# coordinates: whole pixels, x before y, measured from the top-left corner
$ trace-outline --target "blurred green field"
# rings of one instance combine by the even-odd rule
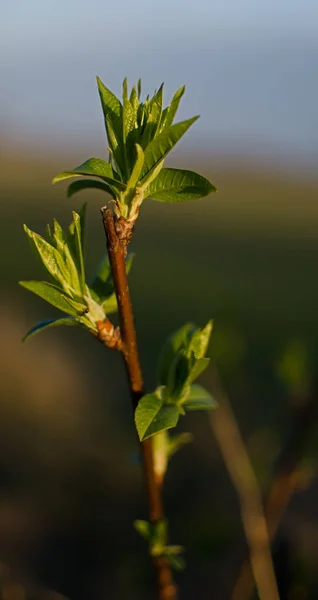
[[[94,580],[93,598],[107,590],[113,599],[147,597],[147,581],[142,583],[147,568],[142,542],[137,542],[130,523],[136,516],[141,517],[139,468],[129,459],[137,451],[124,375],[117,357],[104,351],[85,332],[69,330],[50,331],[22,346],[19,337],[35,320],[53,316],[55,311],[17,286],[17,280],[41,278],[41,268],[34,260],[21,226],[24,222],[35,231],[44,232],[44,225],[55,217],[66,226],[72,209],[88,201],[87,268],[91,275],[106,247],[98,209],[104,200],[97,191],[77,197],[73,204],[65,195],[66,186],[51,187],[50,181],[58,171],[81,162],[82,156],[19,153],[13,149],[7,152],[0,165],[2,207],[0,260],[2,291],[2,339],[1,343],[3,395],[13,402],[3,402],[0,436],[5,439],[2,467],[9,473],[16,469],[18,491],[26,487],[39,503],[46,501],[46,519],[78,536],[96,550],[96,574],[93,565],[84,580],[77,574],[80,562],[64,567],[69,557],[59,558],[47,552],[56,567],[52,574],[44,558],[38,570],[46,584],[76,598],[86,598]],[[190,319],[202,326],[212,316],[214,323],[211,350],[218,364],[261,481],[266,483],[272,464],[289,426],[290,399],[278,375],[278,366],[287,345],[295,341],[305,345],[310,369],[317,365],[318,245],[318,181],[290,170],[241,160],[241,164],[218,158],[199,160],[188,155],[172,161],[207,174],[220,192],[202,200],[178,206],[145,201],[130,250],[137,253],[130,278],[143,366],[148,389],[155,384],[155,359],[168,333]],[[220,566],[241,534],[236,500],[203,414],[181,424],[184,429],[191,429],[198,439],[172,463],[166,494],[168,513],[173,521],[173,539],[188,546],[188,569],[180,582],[184,600],[192,598],[194,591],[222,587]],[[311,501],[305,499],[289,517],[289,537],[303,541],[291,550],[306,572],[301,577],[315,590],[309,549],[317,529],[316,516],[311,511]],[[51,405],[45,404],[46,392],[32,403],[36,388],[43,390],[52,385]],[[303,519],[310,514],[311,535],[303,536]],[[117,547],[117,529],[126,541]],[[19,423],[12,436],[7,433],[14,421]],[[130,587],[141,585],[133,597]],[[126,516],[119,524],[121,510]],[[68,524],[72,512],[75,523]],[[127,494],[132,500],[127,508]],[[66,380],[68,392],[62,390]]]

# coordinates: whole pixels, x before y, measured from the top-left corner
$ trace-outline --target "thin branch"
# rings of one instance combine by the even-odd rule
[[[221,387],[215,373],[216,387],[216,395],[218,402],[218,409],[211,412],[210,421],[212,428],[239,499],[242,521],[249,549],[251,567],[260,600],[279,600],[279,597],[270,548],[270,540],[262,504],[261,492],[233,413],[228,400]],[[239,595],[233,595],[231,600],[239,600]]]
[[[137,346],[136,333],[125,264],[126,248],[125,241],[118,233],[118,225],[115,221],[115,217],[108,207],[101,210],[106,237],[108,253],[117,300],[120,324],[121,340],[121,350],[125,362],[132,400],[133,410],[137,407],[138,402],[144,393],[144,387]],[[149,519],[153,524],[164,519],[164,513],[161,492],[161,487],[156,480],[154,468],[153,446],[151,438],[141,443],[144,471],[147,490],[149,513]],[[157,578],[158,596],[159,600],[177,600],[177,590],[173,580],[170,567],[166,559],[161,557],[154,557],[153,561]]]
[[[265,515],[267,522],[271,543],[275,538],[278,528],[286,509],[299,485],[300,475],[299,464],[305,451],[310,434],[317,423],[318,411],[318,382],[315,382],[311,390],[306,397],[296,403],[294,407],[291,430],[287,441],[277,461],[272,482],[268,491],[265,503]],[[248,558],[245,553],[241,562],[236,581],[233,588],[232,599],[247,600],[251,598],[254,587],[253,575]]]

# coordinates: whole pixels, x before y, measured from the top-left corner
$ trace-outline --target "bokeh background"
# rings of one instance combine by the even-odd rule
[[[146,94],[165,82],[166,102],[184,82],[188,88],[180,108],[180,120],[200,113],[201,118],[172,153],[168,164],[193,169],[209,177],[219,190],[218,195],[180,206],[145,201],[132,244],[136,257],[130,277],[143,368],[148,389],[155,387],[156,357],[167,335],[189,319],[202,326],[211,317],[215,320],[211,349],[263,490],[269,486],[275,462],[287,440],[296,406],[312,393],[317,365],[318,248],[317,234],[318,218],[317,37],[318,3],[314,0],[227,0],[223,2],[164,0],[159,3],[135,2],[76,1],[2,0],[0,28],[1,265],[0,546],[2,598],[9,600],[60,598],[132,600],[154,597],[144,544],[131,527],[134,519],[147,517],[125,374],[117,354],[106,350],[84,331],[55,329],[23,345],[20,338],[35,321],[55,315],[54,310],[16,285],[18,280],[42,277],[22,231],[22,222],[40,233],[54,216],[66,226],[72,210],[88,200],[87,269],[90,274],[106,250],[98,209],[104,199],[96,192],[67,201],[64,186],[51,188],[52,176],[93,156],[105,158],[106,146],[103,122],[95,81],[96,73],[118,95],[125,75],[131,84],[141,77]],[[171,525],[171,541],[187,546],[187,570],[178,577],[181,599],[225,598],[225,584],[231,576],[230,565],[244,543],[237,498],[225,468],[206,414],[196,414],[183,420],[181,429],[192,432],[196,438],[172,460],[165,488],[165,501]],[[299,465],[302,483],[289,506],[280,527],[275,557],[282,599],[305,600],[317,598],[318,511],[317,452],[314,423]],[[203,376],[204,385],[213,387],[211,372]]]

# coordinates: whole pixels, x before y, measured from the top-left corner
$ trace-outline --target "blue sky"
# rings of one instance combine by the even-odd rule
[[[2,17],[0,25],[0,68],[2,83],[0,114],[0,127],[8,132],[68,145],[89,137],[92,141],[100,139],[101,120],[94,78],[97,73],[118,94],[124,75],[132,82],[141,75],[146,91],[151,91],[165,80],[167,97],[183,83],[187,83],[187,91],[180,114],[180,118],[199,113],[201,118],[188,136],[193,143],[200,141],[214,151],[220,148],[243,148],[276,155],[283,160],[285,156],[305,161],[318,156],[317,102],[318,98],[317,68],[318,62],[318,0],[163,0],[159,3],[125,0],[119,2],[71,0],[2,0]]]

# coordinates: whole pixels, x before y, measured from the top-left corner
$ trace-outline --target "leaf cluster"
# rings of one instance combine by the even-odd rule
[[[153,524],[144,520],[136,520],[134,523],[135,528],[140,534],[149,544],[149,552],[152,557],[164,557],[172,568],[178,571],[181,571],[185,565],[183,557],[181,556],[184,551],[184,547],[177,545],[170,545],[167,543],[168,535],[167,524],[166,520],[161,520]]]
[[[97,322],[105,320],[106,316],[117,311],[117,303],[108,256],[104,257],[99,266],[92,281],[88,284],[86,280],[84,257],[84,238],[86,206],[85,204],[79,213],[73,212],[73,219],[67,231],[64,231],[58,222],[54,220],[52,228],[47,224],[46,238],[32,231],[24,224],[24,229],[32,246],[50,277],[50,281],[20,281],[19,284],[69,316],[40,322],[29,331],[24,338],[25,340],[43,330],[61,325],[77,325],[87,327],[91,332],[98,333]],[[126,268],[128,273],[132,263],[133,255],[128,255],[126,262]]]
[[[115,202],[118,217],[122,216],[128,220],[136,220],[141,202],[148,197],[163,202],[180,202],[197,199],[217,190],[205,177],[188,170],[163,168],[164,159],[193,123],[197,120],[198,116],[174,124],[174,119],[185,90],[184,85],[175,93],[170,104],[163,109],[163,83],[151,99],[148,95],[144,102],[141,101],[141,81],[128,93],[127,79],[123,83],[122,102],[97,78],[98,88],[103,111],[108,142],[109,158],[108,162],[99,158],[91,158],[72,170],[60,173],[53,179],[53,183],[70,178],[81,177],[81,180],[72,182],[68,188],[68,197],[80,191],[93,188],[106,192]],[[91,176],[98,179],[85,179]]]
[[[138,434],[141,441],[161,432],[176,426],[180,416],[189,411],[211,409],[216,407],[216,402],[211,396],[201,385],[194,383],[199,376],[208,366],[210,359],[205,356],[208,346],[212,329],[211,321],[202,329],[198,328],[189,322],[178,330],[169,338],[162,351],[159,359],[158,370],[159,385],[155,391],[142,397],[139,402],[135,412],[135,422]]]

